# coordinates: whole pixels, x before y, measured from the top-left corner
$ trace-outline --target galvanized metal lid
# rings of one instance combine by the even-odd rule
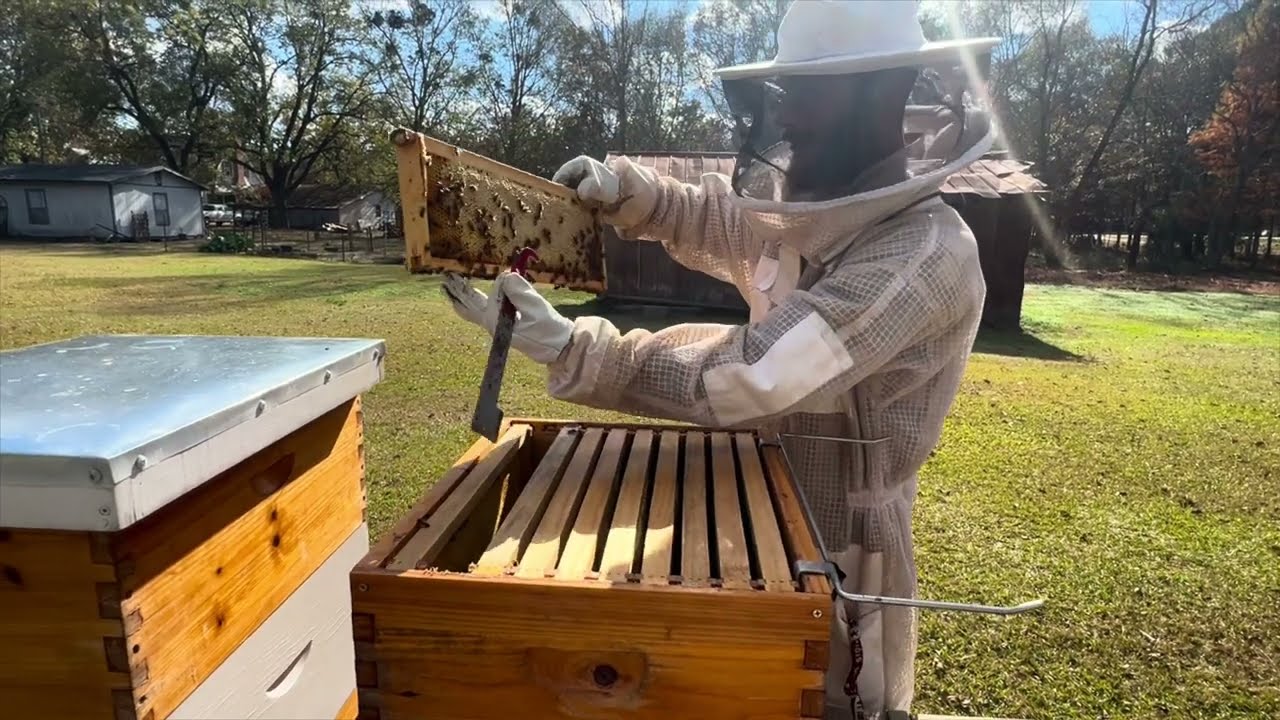
[[[310,421],[371,388],[382,379],[385,346],[382,340],[352,339],[179,336],[94,336],[0,353],[0,527],[81,530],[115,530],[125,528]]]

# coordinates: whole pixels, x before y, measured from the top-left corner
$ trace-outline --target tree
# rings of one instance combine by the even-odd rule
[[[346,2],[339,0],[312,0],[306,6],[284,0],[239,0],[223,10],[230,16],[231,44],[243,66],[228,85],[228,118],[233,139],[231,144],[243,164],[262,178],[271,198],[270,220],[274,226],[284,225],[289,197],[312,173],[320,159],[333,151],[355,131],[353,123],[362,119],[372,99],[366,80],[367,66],[357,51],[356,27]]]
[[[789,3],[776,0],[706,0],[695,11],[691,25],[689,43],[694,63],[694,79],[704,99],[721,118],[727,127],[731,127],[731,118],[720,83],[713,73],[714,69],[764,60],[772,57],[776,52],[778,27]]]
[[[612,119],[612,145],[623,151],[629,149],[628,136],[637,71],[651,28],[657,21],[652,3],[615,0],[608,2],[593,2],[589,0],[578,0],[578,9],[586,21],[577,36],[578,44],[574,60],[592,71],[592,82],[583,85],[583,89],[590,89],[592,98]]]
[[[686,150],[715,151],[729,149],[729,126],[703,99],[696,85],[699,69],[691,50],[689,36],[686,32],[687,18],[682,12],[670,12],[652,21],[639,56],[630,100],[632,121],[627,142],[633,150],[677,151]]]
[[[363,10],[376,90],[390,110],[389,121],[393,124],[442,136],[448,119],[475,84],[477,71],[464,63],[464,56],[469,50],[469,42],[475,35],[477,19],[470,3],[465,0],[435,0],[430,3],[416,0],[403,9],[381,10],[379,6],[366,4]]]
[[[721,149],[726,145],[726,128],[693,87],[699,71],[691,49],[684,3],[619,1],[605,5],[586,3],[568,6],[578,9],[580,21],[569,29],[570,40],[560,60],[566,72],[576,70],[585,81],[572,85],[568,94],[577,113],[591,116],[596,127],[591,143],[579,150],[595,155],[610,151]]]
[[[476,41],[480,72],[476,103],[479,107],[478,130],[483,133],[481,147],[500,161],[543,174],[550,172],[555,162],[548,153],[549,131],[556,123],[566,80],[579,79],[556,72],[556,59],[568,37],[568,21],[553,0],[499,0],[496,16],[479,31]]]
[[[179,173],[190,173],[198,162],[214,155],[212,104],[235,68],[219,39],[225,32],[220,5],[207,0],[154,0],[129,4],[115,0],[96,0],[73,16],[73,26],[97,68],[97,73],[115,93],[107,110],[125,117],[152,144],[161,162]]]
[[[1201,31],[1182,34],[1158,51],[1146,79],[1135,91],[1134,112],[1118,127],[1115,153],[1099,174],[1105,181],[1100,192],[1125,195],[1131,203],[1125,258],[1128,269],[1136,269],[1141,255],[1143,235],[1146,231],[1148,260],[1166,270],[1176,269],[1175,263],[1194,261],[1198,255],[1197,244],[1205,219],[1202,187],[1205,177],[1188,142],[1193,131],[1203,126],[1211,118],[1224,78],[1229,78],[1235,63],[1235,40],[1243,28],[1244,12],[1226,12]]]
[[[1119,75],[1119,88],[1115,95],[1109,118],[1095,144],[1092,152],[1069,193],[1060,216],[1070,220],[1074,218],[1084,195],[1095,179],[1099,164],[1121,119],[1131,104],[1136,86],[1141,79],[1154,54],[1157,44],[1167,35],[1180,33],[1191,27],[1202,18],[1210,6],[1206,3],[1189,3],[1180,8],[1173,19],[1162,22],[1159,12],[1160,0],[1142,0],[1142,17],[1139,30],[1134,39],[1127,63]]]
[[[1275,53],[1280,44],[1280,5],[1274,0],[1261,0],[1240,39],[1236,65],[1230,80],[1224,86],[1211,118],[1203,128],[1192,136],[1191,141],[1200,162],[1225,192],[1226,230],[1220,228],[1211,242],[1211,264],[1217,265],[1226,251],[1234,248],[1239,229],[1242,200],[1247,199],[1246,187],[1256,179],[1258,188],[1274,187],[1275,160],[1280,147],[1280,62]],[[1258,192],[1262,206],[1274,217],[1274,196]],[[1258,248],[1256,238],[1249,249],[1251,261],[1256,262]]]
[[[91,74],[67,36],[68,17],[74,6],[63,0],[12,0],[0,14],[0,162],[37,160],[43,162],[60,160],[69,149],[93,145],[104,128],[102,108],[108,100],[99,84],[84,81]]]

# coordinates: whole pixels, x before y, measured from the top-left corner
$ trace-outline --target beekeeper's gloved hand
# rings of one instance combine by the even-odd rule
[[[658,193],[658,176],[652,169],[641,167],[624,158],[615,159],[612,168],[588,156],[580,156],[562,166],[553,177],[553,181],[575,189],[580,199],[589,204],[600,205],[603,220],[613,226],[625,229],[632,228],[648,219],[657,201]]]
[[[569,342],[574,324],[555,310],[550,303],[541,296],[525,278],[513,272],[504,272],[495,280],[493,296],[488,296],[472,287],[466,278],[450,273],[446,275],[443,289],[454,310],[460,317],[485,329],[492,338],[495,331],[504,294],[512,302],[517,312],[512,335],[512,346],[536,362],[546,365],[556,360]]]

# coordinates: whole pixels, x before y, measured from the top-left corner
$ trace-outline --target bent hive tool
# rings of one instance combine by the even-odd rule
[[[1001,606],[971,603],[946,602],[902,597],[879,596],[851,593],[844,589],[843,573],[828,553],[823,536],[815,521],[805,493],[798,488],[797,493],[806,523],[818,545],[819,560],[796,560],[793,566],[797,579],[806,575],[825,576],[831,585],[833,597],[838,597],[848,602],[879,606],[887,605],[931,610],[1008,616],[1017,615],[1042,608],[1046,602],[1041,598],[1014,605]],[[778,448],[790,475],[796,477],[784,440],[791,438],[863,446],[876,445],[890,440],[885,437],[865,440],[825,436],[784,433],[778,433],[776,439],[763,441],[767,445],[772,445]]]
[[[498,402],[515,320],[516,310],[510,301],[504,295],[491,347],[471,425],[473,430],[490,441],[496,442],[503,415]],[[528,279],[527,263],[539,260],[537,253],[530,247],[523,247],[511,265],[512,271]]]

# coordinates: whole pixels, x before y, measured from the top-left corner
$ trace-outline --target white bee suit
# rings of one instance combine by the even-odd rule
[[[683,324],[655,332],[634,330],[624,334],[603,317],[576,318],[567,347],[549,366],[549,392],[557,398],[579,404],[717,427],[755,427],[767,432],[887,441],[867,446],[803,439],[785,439],[792,466],[826,544],[847,574],[846,589],[863,594],[915,596],[916,576],[911,540],[911,516],[918,471],[937,442],[975,338],[985,294],[974,237],[958,214],[934,195],[946,177],[980,157],[992,144],[987,116],[973,111],[948,157],[904,177],[901,156],[891,184],[825,202],[783,202],[735,196],[725,175],[707,174],[696,185],[680,183],[620,158],[611,166],[630,211],[613,216],[626,238],[661,242],[678,263],[734,284],[752,308],[749,325]],[[838,607],[832,627],[833,652],[828,684],[829,717],[847,717],[849,703],[842,690],[850,658],[845,618],[857,617],[865,661],[857,686],[868,713],[909,708],[913,692],[916,627],[914,611],[905,607]]]

